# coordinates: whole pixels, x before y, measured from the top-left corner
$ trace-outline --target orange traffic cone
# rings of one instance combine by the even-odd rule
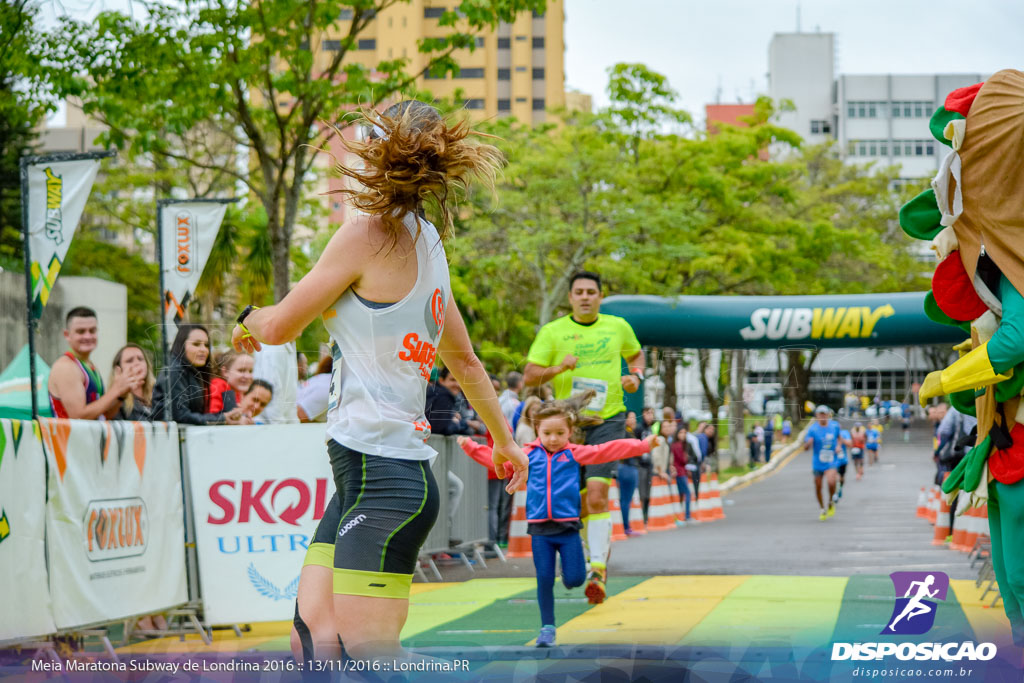
[[[532,543],[527,531],[526,500],[526,490],[525,485],[514,493],[512,517],[510,526],[508,548],[505,556],[513,558],[532,557]]]

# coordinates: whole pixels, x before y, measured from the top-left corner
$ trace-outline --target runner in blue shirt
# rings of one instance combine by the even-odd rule
[[[812,465],[814,480],[815,492],[821,511],[819,519],[823,521],[835,514],[835,507],[831,500],[836,490],[836,474],[837,460],[836,451],[840,444],[840,428],[838,423],[831,420],[831,411],[826,405],[818,405],[814,411],[816,422],[809,427],[804,444],[804,450],[813,449]],[[828,498],[823,498],[821,485],[823,477],[828,483]],[[826,510],[825,500],[830,501]]]
[[[881,434],[882,428],[877,419],[873,419],[868,426],[866,434],[866,448],[868,452],[868,464],[871,465],[878,461],[880,453],[880,447],[882,440]]]
[[[832,499],[833,504],[837,504],[842,497],[846,471],[849,461],[849,453],[848,449],[852,446],[852,436],[849,430],[843,429],[837,420],[832,420],[832,423],[840,427],[840,431],[839,435],[841,447],[837,452],[837,457],[836,462],[837,466],[838,482],[837,489]]]

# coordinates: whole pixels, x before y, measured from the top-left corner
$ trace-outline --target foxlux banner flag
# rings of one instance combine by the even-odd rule
[[[34,316],[38,318],[48,301],[74,235],[99,168],[101,158],[112,154],[94,154],[87,158],[74,158],[70,160],[56,160],[61,157],[33,157],[25,164],[28,193],[26,204],[28,238],[31,261],[30,270],[32,293],[31,305]]]
[[[173,331],[183,318],[209,256],[227,208],[227,201],[198,201],[161,202],[160,208],[161,242],[161,264],[163,279],[164,322],[170,326],[168,336],[173,337]]]

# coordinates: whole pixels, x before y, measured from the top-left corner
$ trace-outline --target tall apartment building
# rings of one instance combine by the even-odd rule
[[[937,171],[946,150],[928,134],[928,121],[948,93],[957,88],[983,81],[986,76],[977,73],[906,75],[891,74],[834,76],[834,33],[780,33],[773,36],[769,46],[769,94],[775,100],[790,99],[795,106],[795,111],[780,114],[780,124],[795,131],[811,144],[820,144],[830,138],[838,140],[843,154],[851,162],[901,166],[901,179],[916,179],[933,176]]]
[[[549,0],[545,15],[521,13],[512,24],[503,22],[495,29],[477,37],[475,50],[459,50],[452,55],[460,67],[459,74],[436,78],[428,74],[418,79],[417,85],[439,97],[449,97],[460,91],[465,107],[476,121],[512,115],[524,123],[536,124],[555,119],[547,110],[566,105],[564,70],[564,0]],[[407,73],[423,72],[430,57],[417,51],[420,38],[442,37],[451,31],[451,27],[439,26],[438,21],[444,12],[455,8],[458,0],[413,0],[393,5],[378,15],[360,36],[357,49],[346,58],[372,68],[384,60],[408,58]],[[326,65],[350,27],[352,11],[344,11],[334,29],[326,33],[318,46],[317,64]],[[340,196],[330,196],[328,209],[330,224],[337,225],[343,223],[350,209]],[[351,182],[332,174],[323,166],[321,172],[320,192],[347,188]],[[335,139],[330,144],[331,154],[340,159],[347,158],[345,148]],[[347,137],[362,134],[356,128],[349,128],[342,132]],[[300,240],[307,236],[298,234]]]
[[[494,30],[477,37],[475,50],[459,50],[453,56],[461,68],[458,74],[437,78],[427,75],[419,79],[418,85],[438,96],[449,97],[461,89],[465,107],[480,119],[511,115],[526,123],[541,123],[550,119],[546,109],[561,107],[565,102],[564,79],[564,0],[549,0],[545,15],[521,13],[513,23],[502,23]],[[381,12],[360,35],[357,47],[349,59],[372,68],[382,61],[403,58],[409,59],[408,72],[417,74],[428,64],[429,56],[418,51],[417,44],[420,39],[442,37],[451,31],[450,27],[440,26],[438,20],[446,11],[455,9],[458,0],[413,0],[407,3],[398,3]],[[341,38],[347,34],[352,17],[351,10],[345,10],[333,30],[326,33],[318,46],[317,60],[323,65],[332,58],[331,52],[338,49]]]

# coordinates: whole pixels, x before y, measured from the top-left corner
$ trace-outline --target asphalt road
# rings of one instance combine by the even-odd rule
[[[920,487],[932,483],[931,426],[921,423],[911,430],[909,443],[903,443],[899,428],[886,430],[880,463],[866,468],[862,481],[856,481],[852,464],[848,471],[844,495],[835,516],[822,523],[818,518],[819,511],[813,491],[810,452],[801,453],[775,474],[733,493],[723,500],[726,519],[652,534],[613,544],[609,569],[612,574],[755,574],[825,576],[849,576],[853,574],[883,574],[903,570],[939,570],[954,578],[975,578],[963,553],[932,545],[932,526],[915,515]]]

